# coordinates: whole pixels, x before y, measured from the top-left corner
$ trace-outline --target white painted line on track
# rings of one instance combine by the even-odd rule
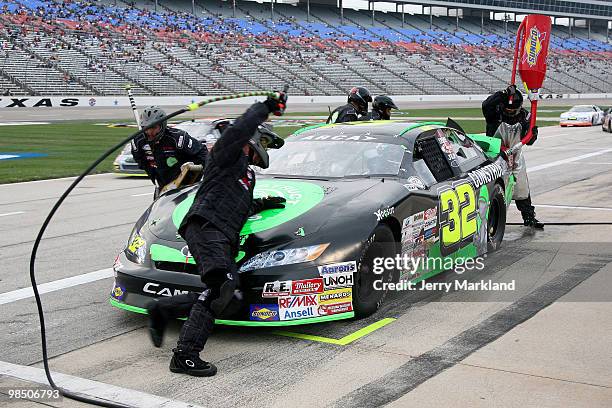
[[[530,168],[528,168],[527,172],[532,173],[543,170],[549,168],[558,166],[573,162],[592,157],[612,152],[612,147],[607,149],[601,150],[596,152],[585,154],[564,159],[555,161]]]
[[[602,211],[612,211],[612,208],[608,207],[598,207],[580,206],[576,206],[556,205],[534,204],[534,207],[543,208],[548,208],[569,209],[587,210]]]
[[[114,276],[114,272],[112,268],[108,268],[67,278],[41,284],[38,285],[38,290],[40,294],[48,293],[83,284],[92,282]],[[0,294],[0,305],[10,303],[29,298],[34,297],[34,293],[32,287],[28,287]]]
[[[134,197],[145,196],[149,195],[153,195],[155,193],[151,192],[147,192],[149,193],[133,194],[130,196]]]
[[[151,394],[74,376],[55,372],[52,372],[52,376],[56,384],[60,387],[69,391],[109,402],[121,403],[132,407],[141,408],[161,407],[168,408],[200,408],[201,406]],[[34,367],[14,364],[6,362],[0,361],[0,374],[26,381],[34,382],[40,384],[48,385],[48,381],[46,377],[43,369]]]
[[[0,126],[18,126],[37,125],[47,125],[51,123],[49,122],[27,122],[23,121],[21,122],[0,122]]]
[[[25,185],[37,183],[41,183],[57,181],[69,180],[73,180],[77,178],[76,176],[72,176],[70,177],[56,178],[40,180],[36,180],[24,182],[8,183],[4,184],[0,184],[0,187],[7,187],[19,185]],[[87,175],[86,178],[101,176],[106,176],[114,174],[112,173],[101,173],[99,174]]]
[[[0,217],[16,215],[23,214],[26,212],[22,211],[18,211],[16,212],[12,212],[8,213],[0,214]]]

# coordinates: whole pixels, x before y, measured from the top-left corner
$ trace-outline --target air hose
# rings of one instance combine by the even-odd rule
[[[148,129],[186,112],[194,111],[205,105],[219,101],[256,96],[266,96],[277,97],[280,95],[276,92],[262,91],[260,92],[252,92],[209,98],[196,103],[192,103],[183,108],[164,117],[139,130],[110,148],[88,167],[83,173],[78,176],[59,198],[51,210],[43,223],[37,236],[31,253],[29,269],[30,274],[30,278],[36,301],[41,330],[41,336],[43,363],[46,376],[51,387],[59,391],[62,396],[78,401],[92,404],[104,407],[117,408],[129,408],[129,406],[123,404],[94,398],[58,387],[53,380],[50,372],[48,359],[45,324],[43,310],[40,295],[37,286],[35,274],[35,263],[37,251],[41,240],[46,229],[56,212],[68,196],[79,183],[94,169],[104,160],[114,152]]]

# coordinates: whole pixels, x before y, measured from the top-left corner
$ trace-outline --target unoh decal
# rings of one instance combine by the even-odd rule
[[[47,156],[47,154],[35,153],[16,153],[4,152],[0,152],[0,161],[7,160],[23,159],[30,158],[43,157]]]
[[[264,179],[256,181],[254,195],[256,198],[266,196],[280,196],[286,198],[285,208],[281,209],[267,210],[250,218],[246,223],[241,232],[241,236],[259,232],[276,227],[307,212],[319,203],[324,198],[324,192],[321,186],[310,182],[279,180]],[[174,225],[178,228],[193,202],[195,197],[195,192],[190,195],[178,205],[173,213],[172,217]]]

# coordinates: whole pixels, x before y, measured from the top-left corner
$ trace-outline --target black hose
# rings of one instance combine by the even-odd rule
[[[53,381],[49,367],[47,350],[46,333],[43,310],[39,292],[37,286],[35,275],[35,263],[37,251],[41,240],[46,229],[52,218],[63,202],[72,191],[82,180],[86,176],[104,160],[114,152],[132,140],[132,139],[145,131],[181,114],[190,111],[194,111],[203,106],[209,103],[225,100],[253,96],[265,96],[278,97],[278,92],[270,92],[258,91],[231,95],[214,97],[203,100],[197,103],[193,103],[183,108],[161,118],[144,127],[115,145],[104,153],[81,174],[72,183],[61,196],[55,204],[46,218],[37,236],[31,253],[29,269],[32,286],[36,302],[41,328],[41,337],[43,361],[45,373],[51,387],[58,390],[62,396],[82,402],[88,403],[104,407],[115,408],[131,408],[127,405],[96,399],[66,390],[57,386]],[[285,85],[282,91],[286,93],[289,85]]]
[[[115,408],[130,408],[126,405],[102,400],[84,396],[64,389],[57,386],[53,381],[49,367],[46,337],[46,331],[43,310],[35,276],[35,263],[37,251],[42,238],[45,231],[52,218],[63,202],[76,186],[94,169],[104,160],[114,152],[132,140],[133,138],[142,133],[147,129],[151,128],[169,119],[179,115],[189,110],[188,108],[183,108],[164,117],[154,122],[126,138],[109,149],[102,155],[74,180],[57,201],[46,218],[36,238],[31,254],[29,269],[30,273],[30,278],[36,301],[41,329],[41,337],[43,362],[45,373],[51,387],[58,390],[62,396],[82,402],[88,403],[104,407]]]

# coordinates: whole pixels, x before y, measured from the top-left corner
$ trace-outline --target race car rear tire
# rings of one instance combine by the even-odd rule
[[[506,220],[506,210],[504,188],[499,184],[495,184],[491,197],[489,205],[489,213],[487,219],[488,247],[488,251],[491,252],[497,250],[500,246],[505,232]]]
[[[381,274],[375,274],[373,270],[373,263],[375,258],[394,258],[398,252],[398,245],[392,232],[388,225],[381,224],[376,227],[366,243],[357,266],[357,271],[355,275],[355,282],[353,288],[353,307],[356,318],[361,318],[369,316],[378,310],[384,299],[387,293],[386,286],[384,290],[374,290],[374,281],[381,280],[389,283],[395,274],[395,270],[386,270]]]

